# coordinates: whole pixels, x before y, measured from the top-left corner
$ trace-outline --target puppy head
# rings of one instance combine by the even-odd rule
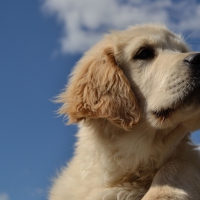
[[[131,89],[130,84],[123,72],[119,67],[115,58],[114,45],[108,38],[98,44],[84,55],[82,59],[80,60],[72,73],[71,78],[64,92],[59,95],[57,101],[63,104],[59,111],[60,114],[68,115],[69,123],[75,123],[85,119],[104,118],[116,125],[126,130],[130,129],[135,124],[138,122],[140,115],[136,97]]]
[[[176,35],[163,26],[157,25],[143,25],[130,28],[124,31],[115,31],[108,35],[99,43],[86,53],[76,66],[66,90],[58,97],[58,101],[64,104],[60,110],[60,114],[68,115],[70,123],[77,122],[83,119],[105,118],[114,124],[127,130],[139,121],[147,123],[154,128],[162,129],[175,126],[181,123],[188,124],[200,117],[200,54],[191,52],[180,36]],[[199,122],[195,122],[190,129],[191,131],[195,127],[199,126]]]
[[[145,25],[141,26],[133,27],[122,33],[124,38],[128,38],[124,46],[121,58],[123,59],[121,67],[130,81],[131,86],[136,84],[137,88],[135,91],[137,98],[140,103],[143,110],[142,115],[145,121],[149,122],[149,124],[155,128],[161,129],[176,126],[181,123],[184,124],[191,124],[191,119],[196,119],[200,117],[200,53],[191,52],[181,37],[169,31],[166,27],[157,25]],[[193,130],[192,126],[189,130]]]

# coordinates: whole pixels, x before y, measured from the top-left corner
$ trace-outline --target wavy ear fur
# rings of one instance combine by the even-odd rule
[[[87,53],[80,61],[77,65],[72,74],[72,76],[68,86],[66,90],[58,96],[58,102],[64,103],[63,104],[59,111],[60,114],[68,115],[69,119],[69,123],[73,123],[78,122],[83,119],[92,118],[105,118],[116,125],[126,130],[130,129],[133,125],[137,123],[139,119],[139,111],[135,96],[130,87],[129,82],[122,71],[117,65],[113,52],[112,47],[107,47],[109,48],[103,50],[94,55]]]

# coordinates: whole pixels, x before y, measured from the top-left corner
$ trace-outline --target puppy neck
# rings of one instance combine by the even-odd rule
[[[80,130],[78,134],[79,139],[78,152],[80,154],[85,154],[82,157],[88,156],[90,153],[83,152],[83,148],[93,152],[92,155],[90,166],[94,165],[94,164],[99,166],[99,170],[102,175],[102,182],[109,187],[126,184],[134,184],[135,187],[148,189],[156,173],[163,165],[176,157],[179,153],[179,144],[187,137],[187,133],[183,127],[178,126],[171,129],[157,130],[151,127],[147,124],[141,123],[137,124],[131,131],[126,131],[115,126],[106,120],[102,119],[97,120],[85,121],[80,126]]]

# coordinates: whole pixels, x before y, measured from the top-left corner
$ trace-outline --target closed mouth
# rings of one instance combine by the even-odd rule
[[[171,117],[175,112],[181,108],[188,106],[192,104],[196,105],[200,105],[200,85],[198,85],[189,92],[187,94],[184,98],[182,98],[171,106],[165,109],[155,110],[157,111],[152,111],[152,114],[158,119],[162,121],[165,121]]]
[[[154,111],[152,112],[154,116],[162,121],[164,121],[170,117],[175,111],[175,109],[173,108],[169,108],[165,109],[161,109],[160,111]]]

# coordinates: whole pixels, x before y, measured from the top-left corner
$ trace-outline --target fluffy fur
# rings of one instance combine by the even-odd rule
[[[132,27],[124,31],[114,31],[104,37],[105,38],[85,54],[75,67],[65,91],[58,98],[58,102],[62,103],[59,113],[68,116],[70,123],[79,123],[78,139],[75,154],[73,158],[54,181],[50,194],[49,200],[154,200],[158,199],[167,200],[195,200],[200,199],[200,155],[197,149],[190,140],[190,132],[200,128],[200,54],[191,52],[181,37],[176,35],[163,26],[153,24]]]

